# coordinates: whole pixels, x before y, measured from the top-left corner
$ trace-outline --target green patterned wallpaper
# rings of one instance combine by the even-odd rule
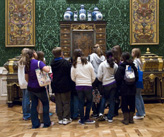
[[[35,50],[41,50],[45,52],[47,63],[49,63],[52,58],[51,50],[56,46],[59,46],[59,21],[63,21],[63,15],[67,7],[71,7],[72,11],[79,10],[82,0],[36,0],[36,45]],[[120,45],[124,51],[130,51],[132,47],[129,44],[129,0],[93,0],[88,3],[87,4],[87,0],[85,0],[85,9],[89,10],[93,10],[94,7],[97,6],[103,14],[104,18],[107,22],[107,48],[109,49],[115,45]],[[2,66],[8,59],[20,54],[22,48],[5,48],[5,0],[0,0],[0,66]],[[160,46],[139,46],[144,54],[147,47],[150,47],[151,51],[159,55],[164,55],[164,22],[163,24],[164,16],[164,12],[162,8],[164,7],[164,1],[160,1]]]

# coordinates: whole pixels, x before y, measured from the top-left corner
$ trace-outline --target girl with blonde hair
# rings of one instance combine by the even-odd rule
[[[27,83],[25,79],[25,71],[26,59],[26,55],[29,49],[28,48],[24,48],[21,53],[22,53],[21,56],[21,57],[18,63],[18,80],[20,88],[21,89],[23,94],[22,99],[22,104],[23,116],[23,120],[26,120],[30,119],[31,116],[30,111],[30,102],[29,93],[27,89]]]
[[[137,111],[136,116],[134,116],[134,119],[143,119],[145,115],[145,110],[144,103],[141,93],[142,88],[143,90],[143,82],[138,81],[136,85],[136,89],[137,87],[136,91],[135,100],[135,104]],[[142,70],[143,62],[142,64],[141,56],[141,52],[139,48],[136,48],[132,49],[132,54],[131,52],[133,59],[133,61],[138,71],[141,70]]]

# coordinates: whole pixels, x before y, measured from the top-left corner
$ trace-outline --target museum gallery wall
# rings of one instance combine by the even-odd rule
[[[124,51],[130,51],[134,47],[140,47],[143,54],[148,46],[151,51],[159,55],[164,55],[164,38],[163,40],[164,32],[164,22],[163,24],[164,16],[163,8],[164,6],[164,1],[160,0],[159,13],[159,45],[148,45],[130,46],[130,12],[129,7],[130,9],[130,4],[129,0],[96,0],[96,1],[84,4],[86,9],[92,11],[96,5],[100,9],[104,17],[107,22],[107,49],[110,49],[112,46],[117,44],[121,46]],[[79,10],[81,3],[79,0],[71,0],[71,2],[68,0],[35,0],[35,20],[36,26],[35,24],[36,39],[35,50],[41,50],[45,52],[47,63],[50,63],[52,56],[51,51],[54,46],[59,46],[60,41],[59,21],[63,21],[63,15],[67,7],[71,7],[72,11]],[[5,48],[5,0],[1,0],[0,3],[0,66],[2,66],[8,59],[13,57],[19,55],[22,49],[21,47],[15,48]]]

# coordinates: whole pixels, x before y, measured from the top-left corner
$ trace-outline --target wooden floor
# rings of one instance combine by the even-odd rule
[[[31,129],[31,122],[29,121],[23,121],[22,118],[21,110],[21,106],[15,106],[12,108],[8,108],[7,105],[0,105],[0,137],[164,137],[164,104],[146,104],[146,116],[144,120],[135,120],[135,124],[128,125],[126,126],[121,123],[122,117],[121,110],[119,116],[114,118],[114,119],[113,123],[109,123],[105,121],[103,122],[96,122],[96,124],[90,125],[83,125],[85,126],[79,125],[76,120],[70,124],[65,126],[57,124],[57,120],[56,113],[52,117],[51,115],[51,120],[55,121],[55,125],[53,127],[36,129]],[[55,113],[55,104],[51,104],[51,106],[50,110]]]

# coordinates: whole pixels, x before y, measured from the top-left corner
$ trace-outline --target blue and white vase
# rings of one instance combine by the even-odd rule
[[[92,11],[92,15],[93,21],[101,21],[103,19],[103,15],[102,14],[97,7],[95,7],[93,13]]]
[[[88,21],[92,21],[92,15],[91,11],[88,11]]]
[[[81,5],[81,9],[79,11],[79,17],[80,21],[85,21],[86,19],[86,10],[84,9],[84,5]]]
[[[73,17],[73,11],[72,13],[71,8],[68,7],[66,10],[66,12],[64,14],[64,20],[67,21],[72,21]]]
[[[74,21],[78,21],[78,12],[76,11],[74,11]]]

